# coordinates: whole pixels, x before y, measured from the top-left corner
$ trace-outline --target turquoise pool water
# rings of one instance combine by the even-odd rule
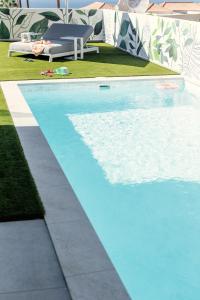
[[[199,300],[200,294],[200,108],[198,99],[185,88],[184,80],[166,80],[100,82],[41,84],[20,85],[21,90],[57,159],[65,173],[129,293],[133,300]],[[100,88],[100,84],[110,85]]]

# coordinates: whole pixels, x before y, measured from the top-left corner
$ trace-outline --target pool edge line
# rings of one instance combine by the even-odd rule
[[[33,84],[58,83],[71,83],[76,82],[74,83],[81,82],[97,82],[102,80],[109,81],[124,81],[137,80],[141,81],[146,80],[153,80],[158,79],[156,80],[163,79],[183,79],[186,77],[178,73],[178,75],[155,75],[151,76],[147,75],[141,76],[118,77],[95,77],[89,78],[91,77],[85,78],[75,78],[47,79],[43,80],[39,79],[23,80],[19,80],[15,81],[14,80],[6,81],[1,81],[0,79],[0,84],[9,83],[20,84],[24,85],[25,84],[29,84],[29,85]]]

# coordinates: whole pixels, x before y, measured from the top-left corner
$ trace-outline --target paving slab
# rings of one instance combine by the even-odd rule
[[[61,223],[49,224],[49,228],[51,232],[51,236],[58,254],[60,261],[65,277],[76,275],[84,273],[95,272],[105,270],[114,270],[113,266],[97,236],[89,221],[86,219],[84,220],[80,220],[65,222]]]
[[[68,298],[67,296],[68,290],[67,292],[66,288],[61,288],[57,289],[53,289],[34,291],[22,292],[12,293],[0,294],[0,300],[70,300],[69,296]]]
[[[22,293],[22,300],[24,296],[23,292],[28,293],[33,292],[38,293],[42,290],[53,289],[58,289],[58,295],[62,294],[60,290],[61,289],[66,291],[66,284],[59,264],[44,220],[34,220],[32,221],[24,221],[0,223],[0,300],[5,299],[15,299],[14,296],[19,297],[18,293]],[[64,299],[70,299],[66,292]],[[43,295],[48,294],[46,290]]]
[[[42,188],[46,187],[47,189],[50,187],[63,186],[68,182],[56,159],[49,146],[44,136],[39,127],[35,126],[31,127],[27,126],[19,126],[21,127],[16,127],[19,137],[25,153],[26,158],[28,161],[31,171],[36,183],[38,190],[41,186]]]
[[[130,300],[130,298],[126,291],[120,283],[119,285],[119,279],[116,271],[101,271],[103,272],[98,272],[69,277],[67,278],[69,290],[71,295],[73,299],[82,300]]]
[[[66,182],[66,185],[64,186],[49,187],[48,189],[45,187],[41,187],[40,190],[40,195],[44,204],[46,213],[45,217],[48,224],[53,223],[73,221],[85,219],[85,214],[83,210],[82,211],[81,206],[77,198],[72,189],[68,187]]]

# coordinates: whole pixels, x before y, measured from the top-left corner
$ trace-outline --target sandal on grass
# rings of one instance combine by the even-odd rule
[[[53,70],[49,70],[51,69],[43,71],[39,74],[42,75],[52,77],[54,73]]]
[[[34,60],[32,59],[26,58],[22,61],[29,62],[34,62]]]

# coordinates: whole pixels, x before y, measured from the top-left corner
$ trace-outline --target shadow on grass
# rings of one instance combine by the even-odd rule
[[[2,118],[6,118],[10,117],[10,115],[7,109],[0,109],[0,114],[1,122],[2,124]]]
[[[41,202],[35,185],[31,175],[26,161],[14,126],[12,125],[0,125],[0,196],[0,221],[6,221],[23,220],[32,219],[43,218],[44,214],[44,210]],[[1,111],[0,116],[6,114],[6,111]]]
[[[100,48],[100,52],[99,54],[95,53],[85,53],[83,63],[84,61],[87,65],[87,62],[89,62],[118,65],[124,65],[143,68],[149,64],[149,62],[140,58],[134,56],[128,53],[116,48],[110,46],[104,45],[100,45],[99,48]],[[37,60],[43,62],[48,62],[48,57],[44,56],[35,57],[34,55],[30,54],[13,54],[13,57],[20,58],[24,60],[25,59]],[[65,62],[65,63],[70,61],[73,62],[73,60],[61,58],[57,58],[53,60],[55,61],[53,62]],[[31,66],[34,61],[32,62],[26,62]]]

